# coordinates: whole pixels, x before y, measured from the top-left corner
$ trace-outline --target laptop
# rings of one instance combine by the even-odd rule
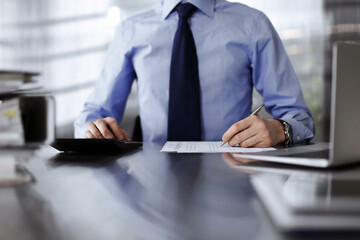
[[[233,156],[237,157],[265,161],[292,164],[314,167],[325,168],[360,162],[360,67],[360,44],[340,42],[334,46],[333,71],[331,102],[330,143],[317,149],[317,144],[310,146],[295,147],[266,153],[254,154],[237,154]]]

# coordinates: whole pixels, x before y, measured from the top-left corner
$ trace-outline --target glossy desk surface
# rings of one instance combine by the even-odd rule
[[[17,151],[18,159],[34,175],[36,182],[29,185],[13,188],[0,188],[0,239],[163,239],[337,239],[360,239],[359,233],[282,233],[272,222],[256,194],[250,182],[251,174],[231,167],[223,154],[187,154],[159,153],[163,143],[145,143],[142,149],[120,155],[95,155],[63,154],[50,147],[44,147],[34,152]],[[0,154],[6,154],[3,149]]]

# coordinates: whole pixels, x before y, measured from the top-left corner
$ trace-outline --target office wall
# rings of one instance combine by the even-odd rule
[[[57,132],[59,136],[70,136],[72,131],[72,122],[80,110],[84,101],[91,90],[101,69],[108,45],[112,38],[115,25],[120,21],[140,11],[146,10],[160,0],[80,0],[76,1],[66,0],[0,0],[0,69],[16,69],[38,71],[42,73],[40,80],[44,87],[54,93],[57,106]],[[328,136],[329,111],[328,107],[331,77],[332,43],[341,40],[351,40],[360,41],[360,0],[256,0],[237,0],[259,9],[266,13],[279,33],[302,85],[307,102],[315,118],[317,129],[317,135],[316,140],[326,140]],[[122,124],[130,133],[133,126],[132,122],[137,113],[136,88],[134,88],[127,107],[127,117]],[[262,100],[256,95],[255,104]]]
[[[101,70],[108,46],[113,37],[114,27],[118,22],[137,12],[150,7],[155,2],[150,0],[137,1],[94,0],[0,0],[0,69],[23,70],[41,72],[39,79],[43,86],[45,91],[49,91],[54,94],[56,102],[57,136],[72,136],[72,123],[82,107],[84,101],[91,91]],[[130,105],[136,109],[136,103]]]

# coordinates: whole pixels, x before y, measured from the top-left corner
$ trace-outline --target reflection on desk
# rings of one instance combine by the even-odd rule
[[[237,167],[248,172],[251,168],[252,173],[256,173],[251,176],[251,181],[266,208],[277,225],[282,229],[286,231],[342,231],[349,230],[358,232],[360,229],[360,164],[354,165],[344,168],[332,170],[321,170],[270,163],[251,162]]]
[[[33,153],[31,159],[23,163],[36,178],[36,183],[26,187],[27,197],[22,194],[11,194],[12,189],[0,189],[0,222],[11,221],[11,228],[17,230],[9,231],[9,224],[0,224],[0,239],[103,239],[107,240],[118,239],[257,239],[275,240],[292,239],[292,236],[285,235],[274,226],[259,203],[250,181],[250,175],[230,167],[225,163],[221,154],[189,154],[159,153],[163,143],[146,143],[142,150],[118,155],[65,155],[46,147]],[[39,204],[27,204],[26,217],[24,215],[22,204],[35,202]],[[32,216],[37,219],[35,225],[28,221]],[[323,239],[329,239],[329,235],[325,233]],[[333,239],[347,239],[342,236]]]
[[[222,161],[221,154],[179,154],[159,153],[163,144],[144,144],[143,150],[117,155],[94,155],[60,154],[52,149],[50,155],[42,148],[41,153],[35,154],[25,166],[35,175],[37,182],[28,189],[42,197],[53,214],[56,227],[65,239],[238,239],[241,235],[246,239],[253,239],[261,233],[258,231],[260,222],[252,204],[254,193],[249,182],[248,176],[230,168]],[[28,226],[24,230],[4,236],[8,239],[23,239],[27,235],[38,236],[35,228]],[[11,210],[9,214],[18,214],[18,205],[13,202],[8,201],[0,205]],[[14,224],[23,228],[20,217]],[[6,234],[0,225],[1,235]],[[0,220],[5,221],[4,216],[0,214]],[[37,214],[35,207],[32,214]]]

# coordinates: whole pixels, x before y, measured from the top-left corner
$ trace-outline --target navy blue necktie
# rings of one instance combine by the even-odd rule
[[[193,5],[189,3],[180,4],[176,7],[179,17],[178,27],[175,35],[172,52],[170,75],[169,102],[168,123],[168,141],[197,141],[201,140],[201,115],[200,92],[199,74],[198,67],[198,61],[194,39],[187,19],[192,15],[197,8]]]

